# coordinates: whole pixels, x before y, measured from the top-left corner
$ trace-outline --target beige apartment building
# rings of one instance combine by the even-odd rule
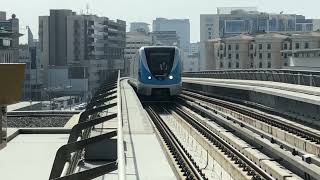
[[[309,32],[307,33],[291,34],[269,33],[256,35],[254,36],[243,34],[231,37],[206,41],[206,45],[204,48],[204,56],[205,54],[204,62],[200,62],[206,65],[207,70],[222,69],[276,69],[296,67],[301,67],[300,70],[304,67],[314,68],[317,67],[320,69],[320,32]],[[217,64],[214,66],[207,66],[213,63]]]
[[[273,33],[269,33],[267,34],[263,34],[255,36],[254,40],[251,44],[250,49],[250,57],[251,59],[253,53],[253,66],[250,67],[256,69],[260,68],[267,69],[267,68],[278,69],[282,68],[283,64],[283,58],[281,55],[281,49],[283,41],[289,37],[281,34]]]
[[[320,32],[310,32],[312,33],[297,34],[293,34],[290,38],[283,42],[281,53],[284,59],[284,68],[296,69],[315,70],[320,70]]]
[[[250,67],[250,61],[248,61],[248,57],[249,47],[253,39],[253,37],[248,35],[238,35],[233,37],[225,38],[217,42],[216,51],[216,60],[217,58],[216,65],[217,69],[246,69]]]

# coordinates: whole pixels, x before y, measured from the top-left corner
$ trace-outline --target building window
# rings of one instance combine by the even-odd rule
[[[250,44],[250,49],[253,50],[253,44]]]
[[[262,53],[259,53],[259,59],[262,59]]]
[[[232,57],[232,55],[230,54],[228,54],[228,59],[231,59]]]
[[[262,44],[259,44],[259,49],[262,50]]]
[[[230,44],[229,46],[228,44],[228,50],[231,50],[232,49]]]
[[[239,54],[236,54],[236,59],[239,59]]]
[[[220,50],[223,50],[223,45],[220,45]]]
[[[223,64],[224,63],[220,62],[220,68],[223,68]]]
[[[299,54],[298,53],[294,53],[294,57],[299,57]]]
[[[231,68],[232,64],[231,66],[231,62],[228,63],[228,68]]]
[[[223,57],[223,54],[220,54],[220,59],[224,58]]]
[[[236,68],[239,68],[239,62],[236,62]]]
[[[239,50],[239,44],[236,44],[236,50]]]
[[[262,68],[262,62],[259,62],[259,68]]]
[[[308,49],[309,47],[309,43],[307,41],[305,44],[305,49]]]
[[[299,43],[296,43],[295,46],[296,49],[299,49],[300,46]]]
[[[271,68],[271,62],[268,62],[268,68]]]
[[[270,50],[271,48],[271,44],[267,44],[267,49]]]
[[[284,53],[284,57],[285,59],[289,56],[288,55],[287,53]]]
[[[268,59],[271,59],[271,53],[268,53]]]
[[[284,66],[288,66],[287,61],[286,63],[285,61]]]
[[[285,43],[283,49],[286,50],[287,50],[288,46],[287,43]]]
[[[250,55],[251,60],[252,59],[253,59],[254,56],[252,52]]]

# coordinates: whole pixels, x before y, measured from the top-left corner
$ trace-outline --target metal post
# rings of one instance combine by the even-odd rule
[[[7,136],[7,107],[3,105],[0,105],[0,150],[6,146]]]
[[[85,70],[85,66],[83,66],[83,83],[84,87],[82,88],[84,88],[83,101],[84,102],[86,102],[86,93],[87,95],[86,90],[86,86],[85,77],[86,75]],[[89,83],[89,78],[88,81]]]
[[[124,149],[123,133],[122,126],[122,105],[121,98],[120,79],[120,71],[118,71],[117,90],[117,100],[118,116],[117,114],[118,119],[117,140],[117,147],[118,165],[118,179],[121,180],[125,180],[126,178],[125,168]]]
[[[70,94],[69,93],[70,105],[70,112],[71,110],[72,103],[71,96],[71,92],[69,92]],[[71,83],[71,79],[69,79],[69,88],[71,89],[72,88]],[[70,91],[71,91],[71,90],[70,89]]]
[[[50,91],[48,91],[48,95],[50,104],[49,103],[50,107],[49,105],[51,111],[52,109],[52,102],[51,95]]]

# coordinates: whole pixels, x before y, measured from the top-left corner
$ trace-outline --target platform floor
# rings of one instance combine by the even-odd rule
[[[126,159],[127,165],[126,169],[127,175],[127,179],[131,180],[139,179],[168,180],[176,178],[172,170],[157,138],[152,125],[149,119],[145,117],[145,112],[133,89],[127,82],[127,80],[122,80],[123,104],[126,108],[128,112],[123,112],[124,128],[124,138],[126,142]]]
[[[265,81],[238,80],[221,79],[201,78],[183,78],[183,82],[190,83],[195,83],[200,84],[207,85],[230,88],[234,89],[249,90],[286,98],[302,102],[311,103],[311,104],[320,105],[320,95],[316,95],[320,92],[320,87],[313,87],[281,83]]]
[[[52,135],[46,134],[39,135],[35,134],[23,134],[18,136],[8,143],[6,147],[0,151],[0,171],[1,179],[6,180],[16,180],[20,179],[33,180],[41,180],[48,179],[50,174],[52,165],[57,151],[60,147],[66,143],[68,139],[69,134],[56,134]],[[9,135],[11,131],[10,129]],[[11,130],[14,131],[14,129]]]

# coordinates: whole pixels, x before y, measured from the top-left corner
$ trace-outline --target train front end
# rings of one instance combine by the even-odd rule
[[[155,47],[145,47],[140,50],[141,59],[139,75],[138,92],[140,94],[148,96],[173,96],[177,95],[181,93],[181,59],[179,49],[175,47],[165,46],[157,46]]]

